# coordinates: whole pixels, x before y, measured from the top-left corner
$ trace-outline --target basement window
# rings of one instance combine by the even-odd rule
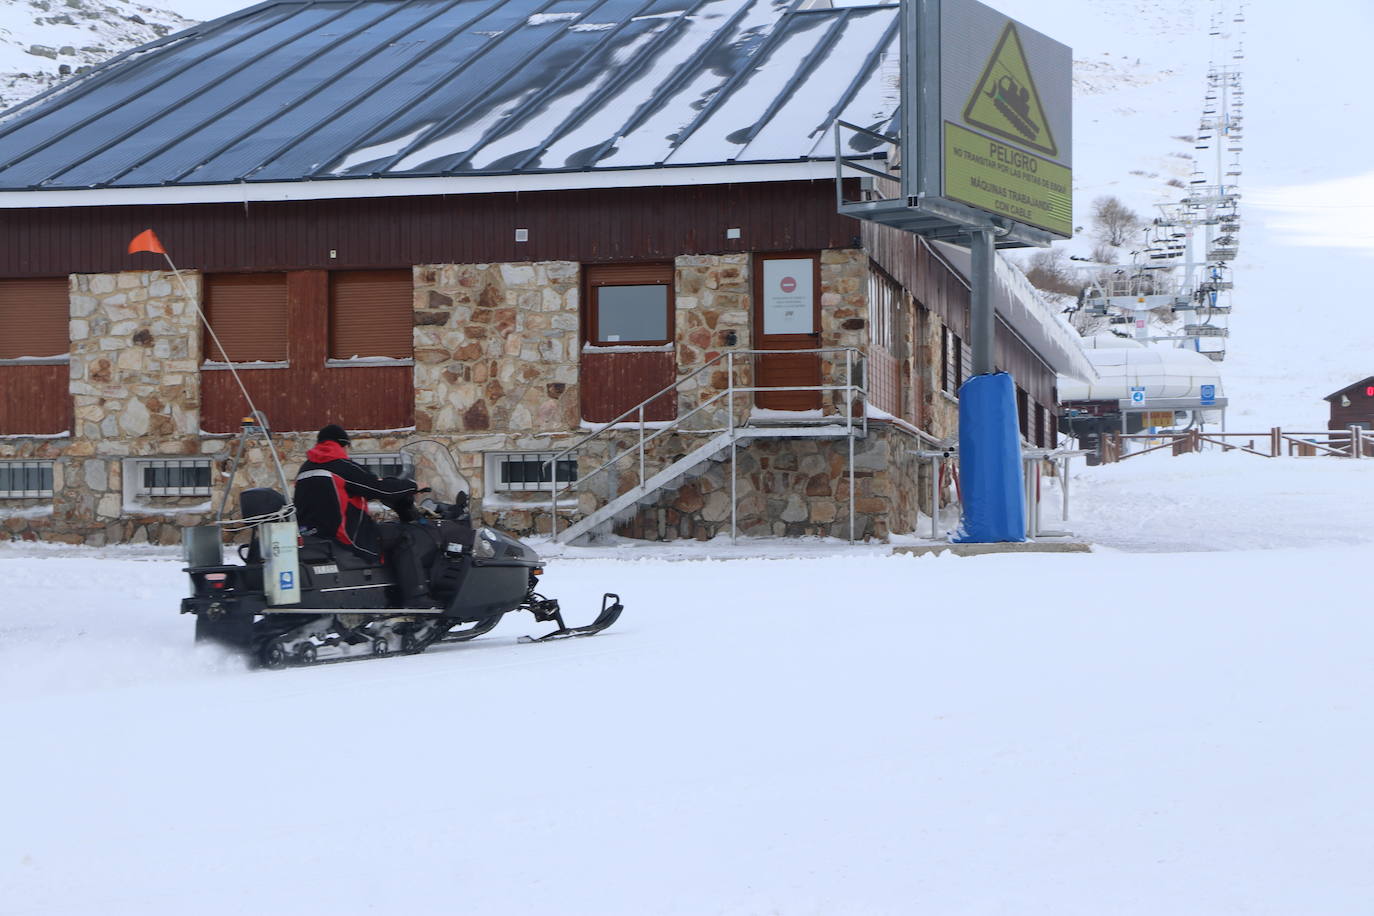
[[[551,463],[556,453],[552,452],[517,452],[513,453],[491,453],[486,456],[486,477],[489,485],[488,492],[548,492],[552,490],[551,479],[554,469]],[[577,458],[571,454],[557,460],[557,481],[560,486],[575,483],[577,479]]]
[[[143,497],[210,496],[211,459],[137,459],[126,465],[125,474],[132,473],[133,495]]]
[[[0,498],[13,499],[47,498],[53,496],[53,461],[8,461],[0,461]]]
[[[382,454],[351,455],[350,460],[359,465],[378,477],[409,478],[414,474],[405,457],[398,453]]]

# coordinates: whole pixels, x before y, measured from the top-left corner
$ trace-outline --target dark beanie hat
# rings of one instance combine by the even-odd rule
[[[317,438],[317,442],[333,441],[345,445],[349,445],[351,441],[349,435],[340,425],[334,424],[330,424],[323,427],[319,432]]]

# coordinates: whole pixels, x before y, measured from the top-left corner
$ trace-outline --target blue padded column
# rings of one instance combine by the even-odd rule
[[[1019,542],[1025,540],[1026,527],[1023,474],[1014,383],[1006,372],[973,376],[961,386],[959,393],[959,458],[963,503],[962,529],[954,541],[965,543]]]

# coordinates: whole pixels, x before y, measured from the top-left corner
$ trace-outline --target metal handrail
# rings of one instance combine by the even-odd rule
[[[854,383],[855,355],[860,357],[859,366],[863,365],[862,352],[856,347],[828,347],[796,350],[728,350],[630,408],[543,462],[548,469],[551,486],[551,535],[557,538],[560,497],[602,473],[631,454],[638,452],[640,486],[646,481],[646,446],[668,434],[730,432],[733,439],[736,426],[734,397],[739,394],[793,391],[846,391],[845,425],[852,443],[853,414],[852,401],[856,396],[866,404],[866,385]],[[735,379],[735,356],[749,357],[845,353],[845,385],[759,387],[737,385]],[[677,393],[683,386],[711,367],[719,365],[723,360],[727,367],[727,383],[725,388],[676,418],[669,425],[646,434],[645,408],[660,398]],[[605,434],[624,428],[616,426],[633,415],[637,416],[639,440],[633,450],[613,454],[602,464],[560,487],[557,478],[557,462]],[[727,399],[728,426],[724,429],[694,430],[682,429],[683,423],[718,404]],[[866,405],[863,414],[863,430],[867,429]]]
[[[870,129],[841,120],[837,118],[833,124],[836,195],[837,206],[843,207],[846,203],[843,192],[844,169],[852,169],[878,178],[896,181],[900,180],[900,176],[892,174],[891,170],[881,170],[860,163],[857,157],[845,156],[842,149],[841,128],[848,129],[886,143],[895,144],[900,143],[900,136],[892,136],[879,133]]]

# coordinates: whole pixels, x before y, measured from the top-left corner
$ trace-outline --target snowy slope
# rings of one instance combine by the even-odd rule
[[[1302,11],[1281,0],[1092,0],[993,0],[996,7],[1072,45],[1076,62],[1075,177],[1076,225],[1087,227],[1090,202],[1102,193],[1119,196],[1141,215],[1154,215],[1154,204],[1180,194],[1164,182],[1188,177],[1193,144],[1176,139],[1196,133],[1209,61],[1236,64],[1227,55],[1233,42],[1243,41],[1246,139],[1241,180],[1243,225],[1228,353],[1222,367],[1231,404],[1227,423],[1233,429],[1324,429],[1328,410],[1321,397],[1374,372],[1374,326],[1367,317],[1365,274],[1374,242],[1367,226],[1374,211],[1374,173],[1359,151],[1374,141],[1374,128],[1361,95],[1369,34],[1374,34],[1374,7],[1363,0],[1331,0]],[[1243,8],[1245,25],[1227,25],[1220,40],[1207,35],[1214,10],[1226,24]],[[1066,247],[1084,254],[1091,244],[1080,238]]]
[[[187,27],[193,22],[166,9],[130,0],[0,0],[0,109],[7,108],[47,88],[79,69],[103,62],[118,53]]]
[[[396,913],[863,916],[879,914],[1323,914],[1364,914],[1373,894],[1374,792],[1367,774],[1374,765],[1374,622],[1361,602],[1330,588],[1332,570],[1364,566],[1374,535],[1361,516],[1374,501],[1374,476],[1341,459],[1274,460],[1236,455],[1134,460],[1081,475],[1073,498],[1079,527],[1110,529],[1122,551],[1053,556],[882,558],[845,551],[807,559],[665,561],[555,560],[545,581],[577,620],[589,615],[602,589],[621,591],[628,607],[618,627],[593,639],[522,647],[512,637],[541,628],[524,617],[475,642],[415,656],[282,672],[247,672],[219,652],[191,647],[191,621],[174,612],[184,584],[178,561],[152,552],[0,548],[0,712],[11,740],[0,760],[0,783],[8,788],[0,837],[0,913],[91,914]],[[1181,531],[1219,550],[1159,554]]]

